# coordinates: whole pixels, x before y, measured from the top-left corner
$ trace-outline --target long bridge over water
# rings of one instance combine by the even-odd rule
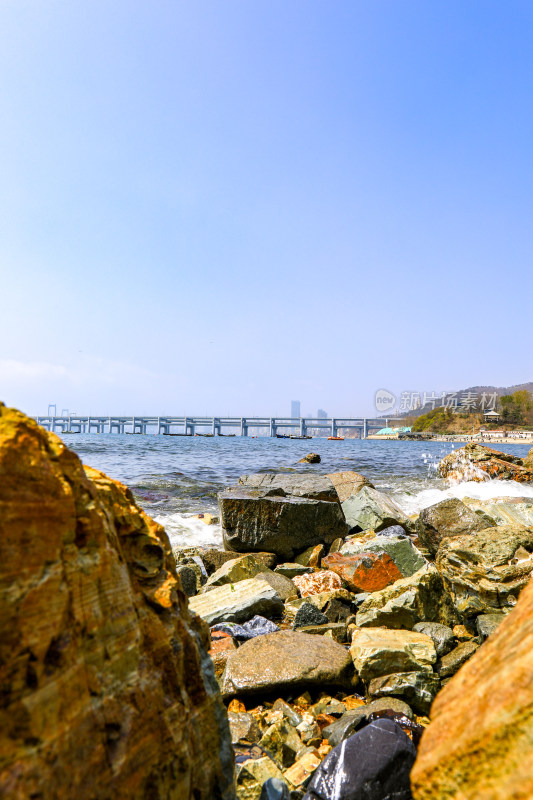
[[[365,438],[372,432],[388,426],[388,419],[365,418],[255,417],[140,416],[103,416],[69,415],[67,416],[40,416],[35,418],[38,423],[49,430],[57,432],[139,434],[194,435],[198,433],[198,429],[204,434],[223,435],[222,430],[227,430],[242,436],[257,435],[274,437],[279,434],[306,436],[310,432],[317,436],[338,436],[340,432],[348,432],[357,431],[360,438]]]

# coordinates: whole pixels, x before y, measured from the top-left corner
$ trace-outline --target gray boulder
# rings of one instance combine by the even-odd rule
[[[476,623],[477,631],[482,640],[486,639],[495,632],[507,614],[501,613],[493,613],[491,614],[481,614],[476,619]]]
[[[416,522],[416,530],[419,540],[432,554],[436,553],[442,540],[448,537],[461,536],[474,533],[488,527],[487,521],[479,516],[460,500],[456,498],[449,498],[422,510]]]
[[[451,628],[446,625],[434,622],[428,622],[424,621],[418,623],[413,626],[413,630],[430,636],[433,641],[438,657],[442,657],[451,651],[456,645],[456,638]]]
[[[219,494],[219,503],[224,542],[226,548],[241,552],[267,551],[274,553],[281,558],[289,560],[298,552],[311,545],[330,544],[336,539],[345,536],[347,529],[339,503],[301,497],[266,494],[261,490],[244,486],[231,488]]]
[[[297,688],[312,687],[352,688],[354,676],[353,664],[350,655],[343,646],[324,636],[309,635],[295,631],[284,630],[252,639],[230,654],[221,681],[222,694],[226,697],[256,694],[292,692]]]
[[[448,678],[455,674],[466,661],[475,653],[479,646],[479,644],[471,640],[460,644],[450,652],[442,658],[435,668],[441,679]]]
[[[364,486],[356,494],[349,497],[342,503],[342,509],[349,527],[363,531],[372,529],[376,532],[394,525],[398,525],[405,529],[412,528],[412,523],[400,508],[388,495],[368,486]]]

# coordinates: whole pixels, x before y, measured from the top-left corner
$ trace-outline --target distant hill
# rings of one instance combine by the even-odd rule
[[[490,395],[495,393],[499,397],[512,394],[517,391],[525,390],[533,394],[533,382],[529,382],[507,387],[498,387],[490,385],[469,387],[448,393],[446,397],[451,397],[455,395],[459,397],[467,393],[471,393],[480,396],[484,393]],[[427,405],[414,410],[404,412],[394,416],[394,419],[415,418],[427,413],[432,407]]]

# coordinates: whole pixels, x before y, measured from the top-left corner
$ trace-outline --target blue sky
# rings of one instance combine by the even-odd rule
[[[45,413],[49,402],[80,413],[289,414],[291,399],[301,399],[303,413],[323,408],[336,415],[372,413],[375,389],[437,391],[479,384],[509,385],[531,379],[532,210],[533,60],[531,3],[484,0],[327,2],[127,0],[1,0],[0,97],[3,118],[0,128],[0,398],[31,413]]]

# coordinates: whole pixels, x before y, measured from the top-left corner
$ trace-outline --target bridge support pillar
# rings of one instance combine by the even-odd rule
[[[336,437],[338,434],[338,429],[337,425],[336,420],[332,418],[331,425],[331,436]]]
[[[366,417],[363,421],[363,438],[365,438],[365,440],[368,436],[368,420]]]

